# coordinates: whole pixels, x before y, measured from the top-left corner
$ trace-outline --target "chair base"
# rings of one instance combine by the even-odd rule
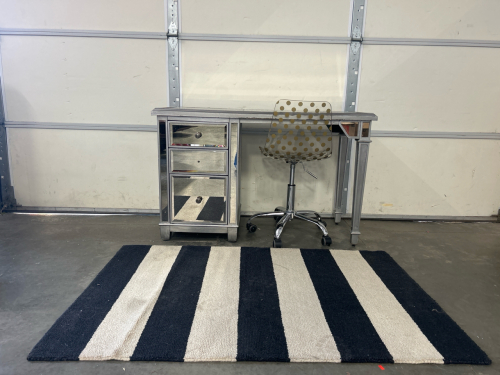
[[[277,221],[273,243],[273,247],[281,247],[281,234],[286,224],[295,218],[309,222],[314,224],[322,231],[323,235],[321,242],[325,246],[331,245],[331,240],[326,229],[326,223],[322,220],[320,215],[314,211],[300,210],[295,210],[294,206],[295,198],[295,186],[294,182],[295,172],[295,166],[298,162],[289,162],[290,166],[290,178],[287,193],[287,207],[278,207],[272,212],[259,213],[249,218],[246,225],[248,231],[255,232],[258,227],[250,222],[255,218],[260,217],[273,217]]]
[[[331,245],[331,239],[326,228],[326,223],[322,220],[320,215],[314,211],[296,210],[287,210],[283,207],[278,207],[272,212],[258,213],[249,218],[246,225],[248,230],[253,233],[258,228],[251,222],[254,218],[261,217],[272,217],[277,221],[276,226],[273,244],[273,247],[281,248],[281,235],[286,224],[296,218],[305,221],[315,224],[321,231],[323,235],[321,242],[325,246]]]

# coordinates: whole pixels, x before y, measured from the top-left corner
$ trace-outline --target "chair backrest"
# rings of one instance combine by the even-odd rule
[[[261,150],[264,155],[289,162],[294,161],[296,162],[301,161],[320,160],[331,156],[332,152],[332,136],[330,128],[328,126],[331,122],[331,104],[325,101],[310,102],[306,101],[292,100],[283,99],[276,102],[272,120],[265,146]]]

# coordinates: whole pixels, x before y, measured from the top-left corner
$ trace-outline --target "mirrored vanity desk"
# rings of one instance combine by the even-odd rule
[[[172,232],[208,233],[227,233],[229,241],[236,241],[240,217],[240,164],[245,155],[240,155],[241,128],[268,130],[274,112],[269,111],[166,107],[154,109],[151,114],[157,116],[158,132],[160,203],[160,232],[163,240],[169,240]],[[359,228],[370,140],[371,122],[377,120],[377,116],[370,113],[348,112],[333,112],[331,121],[332,131],[340,136],[337,173],[337,180],[333,209],[336,223],[339,223],[345,210],[345,197],[348,192],[348,181],[344,181],[345,171],[349,168],[348,139],[355,140],[356,148],[351,234],[351,244],[357,244],[360,233]]]

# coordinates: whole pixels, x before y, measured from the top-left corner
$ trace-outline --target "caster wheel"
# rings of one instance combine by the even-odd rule
[[[327,223],[325,221],[321,220],[319,221],[326,227],[327,227]]]
[[[280,239],[275,238],[273,241],[273,248],[280,248],[282,247],[282,243]]]
[[[277,222],[281,219],[281,216],[275,216],[273,217],[276,223]],[[280,212],[281,210],[279,208],[275,208],[274,212],[275,211],[276,212]]]
[[[323,236],[321,242],[323,246],[330,246],[332,243],[332,241],[330,237],[328,236]]]
[[[252,233],[256,232],[257,228],[257,226],[256,225],[251,223],[247,223],[247,230]]]

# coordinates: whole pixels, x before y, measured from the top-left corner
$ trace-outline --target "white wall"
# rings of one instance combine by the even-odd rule
[[[187,41],[182,43],[182,60],[181,73],[183,106],[192,107],[238,108],[265,109],[272,110],[277,99],[284,98],[307,100],[328,100],[332,105],[333,110],[342,110],[344,99],[346,60],[346,45],[256,43],[212,42],[199,42]]]
[[[149,114],[152,108],[163,105],[167,102],[166,75],[166,41],[160,40],[55,37],[25,36],[2,36],[0,40],[3,68],[3,79],[7,120],[14,121],[62,122],[77,123],[148,124],[155,124],[155,119]]]
[[[365,28],[365,37],[412,38],[450,39],[500,40],[500,24],[497,19],[500,12],[500,2],[496,0],[424,0],[412,1],[390,0],[368,0]]]
[[[373,129],[378,130],[484,132],[500,132],[500,108],[498,104],[500,96],[500,48],[427,47],[411,46],[386,46],[368,45],[363,47],[363,53],[358,102],[358,110],[374,112],[379,116],[379,121],[375,122]]]
[[[164,4],[162,0],[87,0],[83,1],[77,0],[0,0],[0,28],[55,29],[134,31],[153,31],[160,32],[164,31]]]
[[[413,215],[462,216],[487,216],[497,214],[500,203],[500,141],[463,139],[374,138],[370,150],[363,211],[367,214]]]
[[[309,0],[305,2],[301,0],[258,0],[248,1],[218,0],[205,3],[202,7],[199,0],[181,0],[182,31],[186,33],[228,34],[267,35],[325,36],[348,36],[350,2],[343,0]]]
[[[11,161],[12,179],[17,201],[24,206],[114,208],[153,209],[158,208],[158,168],[156,144],[156,133],[147,132],[37,129],[8,129],[9,150]]]

